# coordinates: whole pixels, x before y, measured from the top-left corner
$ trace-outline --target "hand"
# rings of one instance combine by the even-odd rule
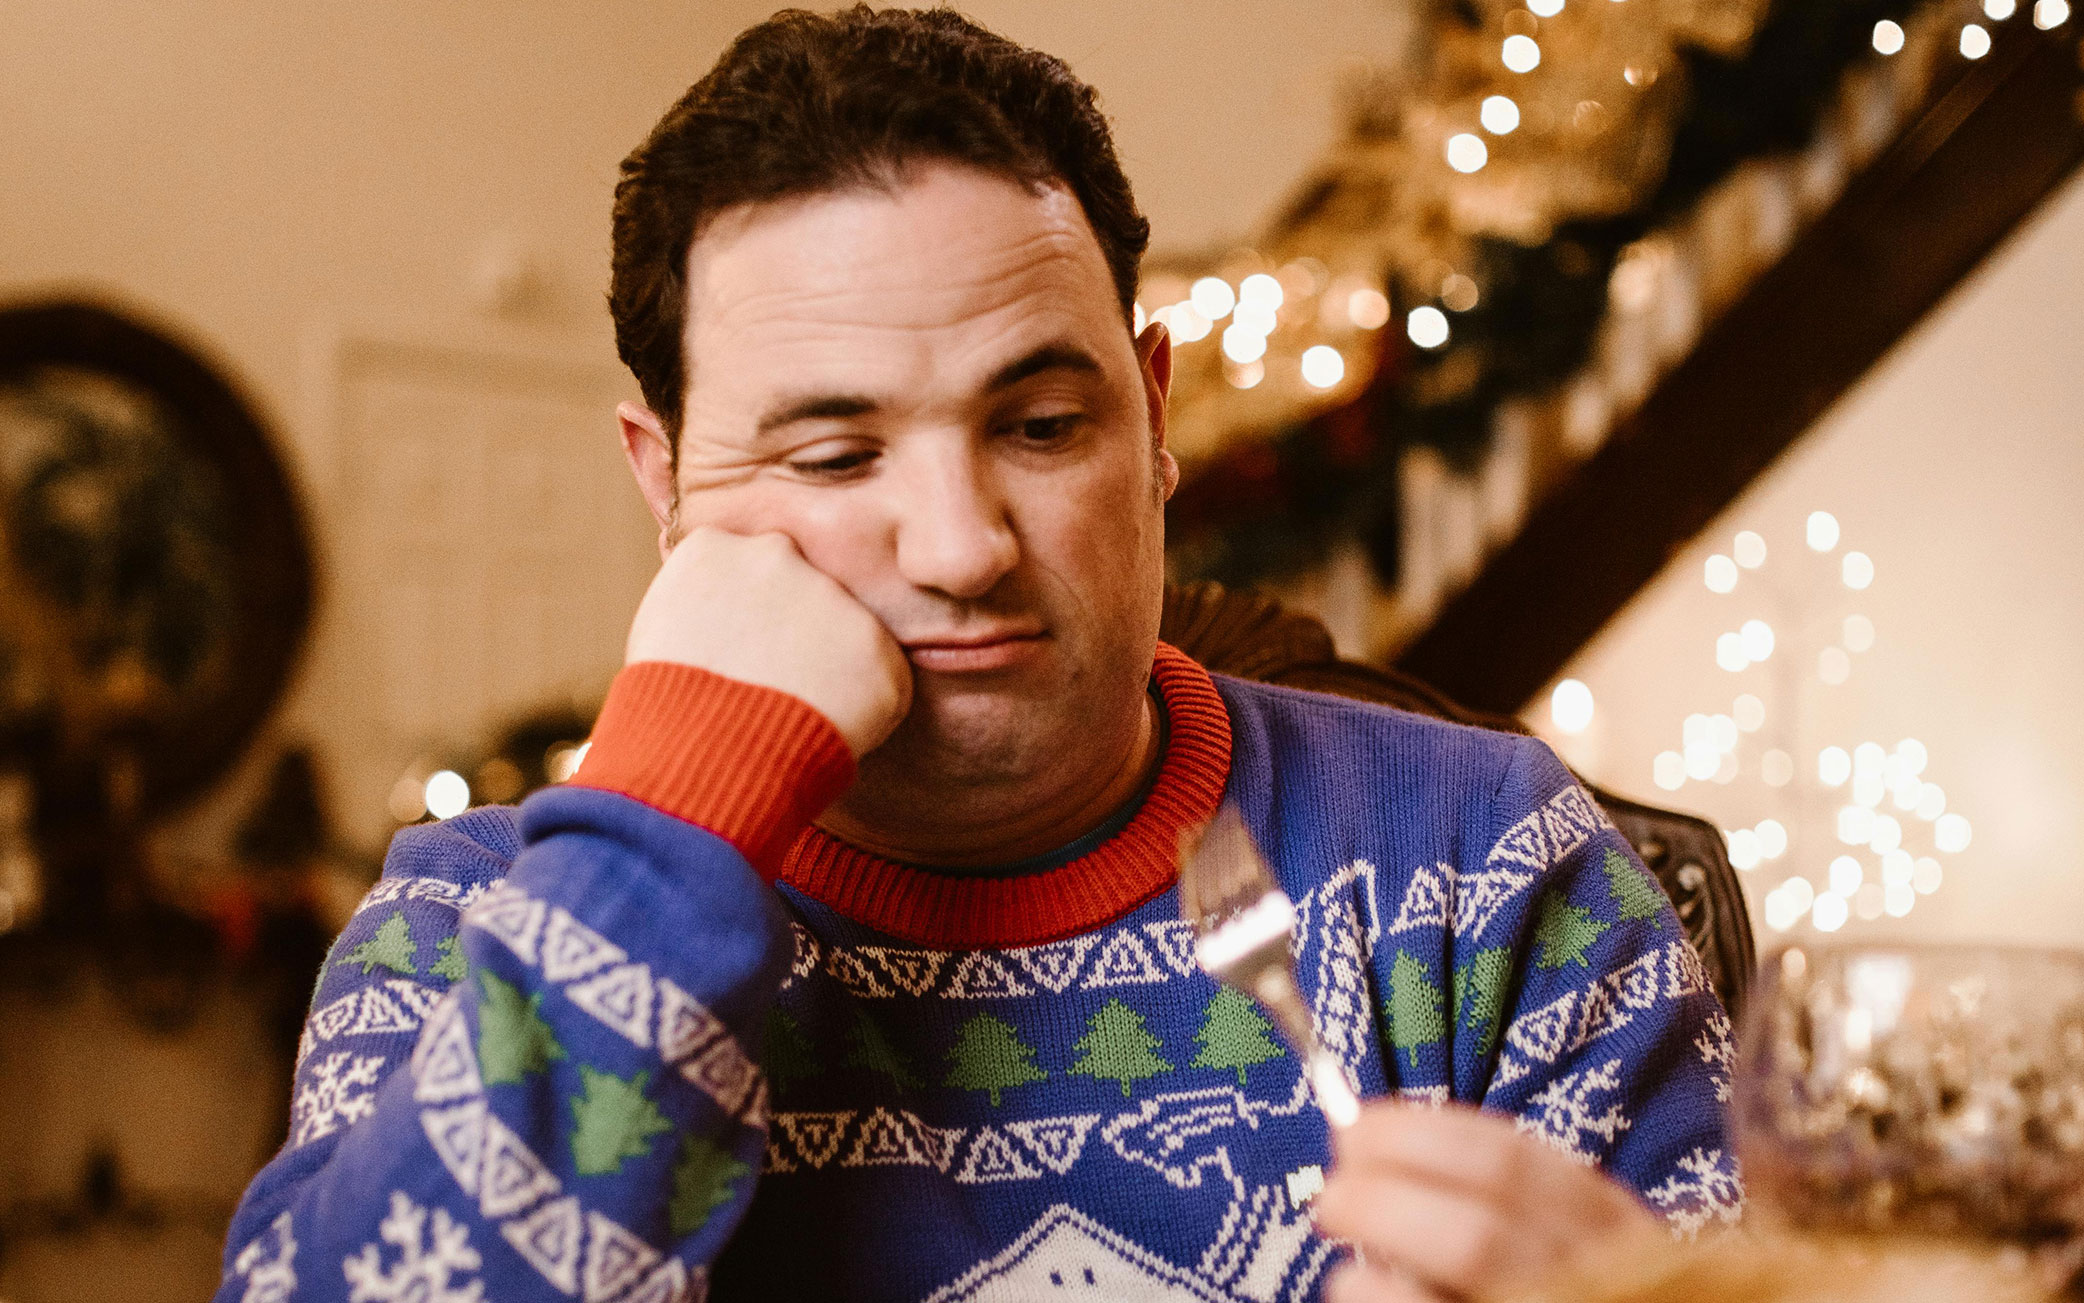
[[[1327,1283],[1326,1298],[1334,1303],[1415,1303],[1419,1300],[1484,1298],[1526,1287],[1591,1250],[1622,1251],[1634,1237],[1661,1237],[1661,1224],[1624,1186],[1517,1129],[1511,1119],[1455,1105],[1441,1108],[1372,1100],[1352,1127],[1333,1131],[1335,1167],[1315,1205],[1319,1231],[1354,1244],[1358,1255]]]
[[[746,536],[698,526],[680,540],[654,577],[635,615],[626,646],[626,662],[665,661],[692,665],[725,677],[786,692],[806,702],[833,723],[857,759],[881,744],[911,708],[912,678],[909,660],[884,625],[841,585],[806,561],[790,538],[777,532]]]

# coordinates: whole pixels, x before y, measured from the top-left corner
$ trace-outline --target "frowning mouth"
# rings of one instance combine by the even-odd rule
[[[990,631],[969,635],[909,640],[902,644],[910,661],[917,669],[937,673],[978,673],[1012,668],[1036,654],[1047,640],[1046,633],[1028,628]]]

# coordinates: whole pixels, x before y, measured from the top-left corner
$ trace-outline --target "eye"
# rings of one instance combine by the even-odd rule
[[[1062,442],[1075,433],[1086,418],[1080,413],[1066,413],[1056,415],[1027,418],[1017,423],[1015,428],[1022,440],[1037,445]]]
[[[794,472],[812,478],[832,479],[845,477],[862,470],[876,459],[877,453],[871,449],[853,449],[827,456],[788,461],[787,465]]]

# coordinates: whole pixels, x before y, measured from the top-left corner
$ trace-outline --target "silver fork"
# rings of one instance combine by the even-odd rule
[[[1292,902],[1280,888],[1239,815],[1226,804],[1194,845],[1183,849],[1180,897],[1183,916],[1197,929],[1195,956],[1200,967],[1219,981],[1256,999],[1270,1014],[1302,1061],[1323,1114],[1333,1126],[1347,1127],[1359,1118],[1359,1102],[1341,1062],[1320,1044],[1294,976],[1290,939],[1296,916]]]

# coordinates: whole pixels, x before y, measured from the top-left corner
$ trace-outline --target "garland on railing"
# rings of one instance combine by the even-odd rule
[[[1594,449],[1717,312],[1782,252],[1803,220],[1833,202],[1849,174],[1891,140],[1949,62],[1983,57],[1998,23],[2064,26],[2068,0],[2011,1],[1778,0],[1488,0],[1444,7],[1422,68],[1361,79],[1348,94],[1348,137],[1251,248],[1196,260],[1153,260],[1141,305],[1170,327],[1178,347],[1171,439],[1187,473],[1171,514],[1174,575],[1242,583],[1287,580],[1343,556],[1398,594],[1354,633],[1378,651],[1415,627],[1512,532],[1540,484]]]

